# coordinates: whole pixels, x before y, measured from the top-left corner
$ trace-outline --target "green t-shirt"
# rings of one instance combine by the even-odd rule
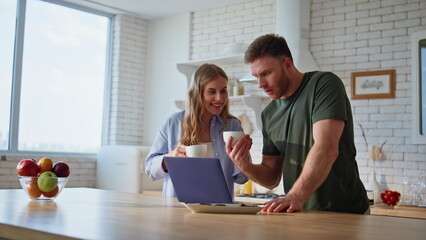
[[[284,156],[283,179],[285,192],[289,191],[301,173],[305,160],[313,144],[313,124],[318,121],[326,119],[341,119],[346,122],[339,143],[339,154],[328,176],[321,186],[310,196],[303,206],[304,210],[318,210],[357,213],[363,213],[369,208],[369,201],[364,186],[359,177],[358,167],[355,159],[356,149],[354,144],[353,123],[351,108],[344,86],[339,77],[329,72],[309,72],[304,74],[303,79],[297,91],[291,96],[285,99],[274,100],[262,111],[263,133],[263,155],[280,155]]]

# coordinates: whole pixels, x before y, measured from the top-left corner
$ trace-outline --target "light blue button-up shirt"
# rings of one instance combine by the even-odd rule
[[[171,115],[162,126],[157,135],[154,141],[150,151],[145,161],[145,169],[146,173],[152,180],[156,180],[164,178],[163,188],[162,192],[163,196],[176,196],[169,174],[162,169],[162,164],[164,155],[174,150],[179,145],[179,141],[181,137],[181,130],[182,122],[184,117],[185,111],[181,111]],[[248,179],[233,163],[226,153],[225,144],[222,135],[223,131],[243,131],[239,119],[229,118],[227,123],[227,127],[223,129],[224,123],[220,116],[214,115],[210,125],[210,134],[213,153],[220,161],[231,196],[233,196],[234,183],[244,184]]]

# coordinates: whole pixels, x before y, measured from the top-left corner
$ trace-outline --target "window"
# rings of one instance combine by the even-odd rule
[[[9,146],[9,142],[10,112],[13,68],[13,57],[15,29],[16,9],[16,1],[0,1],[0,72],[0,150],[7,150]]]
[[[46,1],[34,0],[22,0],[26,2],[25,15],[25,28],[18,30],[24,32],[22,48],[22,60],[14,65],[21,66],[20,77],[12,80],[20,83],[19,93],[20,97],[12,106],[13,110],[19,109],[18,114],[12,114],[12,122],[18,126],[11,132],[16,135],[16,140],[9,143],[9,151],[15,147],[17,151],[64,152],[92,153],[96,152],[102,140],[105,83],[107,78],[110,28],[110,17],[72,8]],[[8,134],[1,127],[0,138]],[[0,114],[3,118],[3,107]],[[22,15],[17,18],[23,19]]]
[[[422,119],[421,126],[421,133],[422,135],[426,135],[426,38],[419,40],[419,43],[418,47],[419,53],[419,81],[421,84],[421,115]]]
[[[412,34],[412,80],[413,102],[413,113],[412,117],[413,137],[413,143],[426,143],[426,31],[420,31]]]

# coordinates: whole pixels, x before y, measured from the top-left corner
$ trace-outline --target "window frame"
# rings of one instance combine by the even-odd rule
[[[27,0],[17,0],[17,10],[15,32],[14,57],[13,62],[11,105],[10,123],[9,127],[8,150],[0,150],[0,155],[13,155],[56,156],[94,156],[98,153],[63,152],[39,151],[19,151],[18,148],[19,123],[20,101],[22,78],[23,48],[24,43],[26,8]],[[112,64],[113,38],[114,28],[113,19],[115,15],[60,0],[38,0],[41,1],[47,2],[78,10],[102,16],[109,18],[108,29],[105,70],[103,106],[102,127],[101,146],[107,144],[109,140],[110,110],[110,95]]]
[[[420,72],[421,70],[419,65],[420,61],[419,46],[419,41],[426,38],[426,30],[421,31],[417,32],[411,34],[411,42],[412,76],[412,144],[426,144],[426,135],[420,135],[420,128],[422,120],[421,112],[420,107],[421,109],[421,97],[426,97],[426,96],[422,96],[420,78]]]

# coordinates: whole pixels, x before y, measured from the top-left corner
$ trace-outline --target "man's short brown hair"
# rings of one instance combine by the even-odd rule
[[[244,57],[244,63],[250,63],[261,57],[266,56],[270,56],[275,57],[279,56],[288,57],[293,60],[290,50],[285,39],[279,35],[273,34],[267,34],[259,37],[252,42],[246,51]]]

